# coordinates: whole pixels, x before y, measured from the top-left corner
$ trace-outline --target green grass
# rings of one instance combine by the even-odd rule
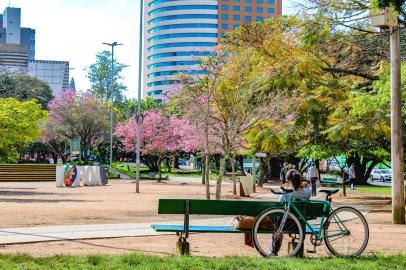
[[[0,256],[0,269],[28,269],[32,270],[41,269],[50,269],[54,270],[65,269],[101,269],[105,270],[112,269],[116,270],[121,269],[166,269],[170,270],[181,269],[187,270],[202,269],[217,269],[221,270],[232,269],[239,269],[243,270],[250,269],[260,270],[264,269],[281,270],[286,270],[290,269],[299,270],[325,270],[332,269],[369,270],[382,269],[401,270],[406,269],[406,257],[401,255],[393,256],[377,256],[363,257],[355,259],[333,258],[309,259],[295,259],[291,258],[287,259],[268,259],[248,257],[209,258],[195,257],[161,257],[137,254],[130,254],[126,255],[115,256],[101,255],[79,256],[59,256],[44,258],[37,258],[21,255],[4,255]]]
[[[356,188],[355,192],[360,192],[374,194],[387,195],[391,195],[391,187],[383,187],[367,185],[356,185],[355,188]],[[337,188],[341,190],[342,190],[341,185],[334,185],[330,187],[325,188],[327,189],[331,188],[332,189]],[[347,186],[346,189],[347,191],[351,189]]]
[[[196,178],[201,178],[201,172],[197,170],[172,169],[172,172],[170,173],[165,170],[163,170],[162,177],[164,178],[169,177],[173,177]],[[113,166],[114,169],[119,172],[127,175],[133,178],[135,178],[136,174],[135,171],[137,166],[133,163],[114,163]],[[144,179],[148,179],[148,168],[146,167],[141,167],[141,170],[140,177]],[[218,174],[214,173],[211,173],[209,177],[210,177],[211,181],[217,179]],[[128,170],[127,164],[128,165],[130,170]],[[158,175],[155,176],[158,177]]]
[[[391,187],[382,187],[366,185],[364,186],[356,186],[356,191],[368,193],[375,194],[387,195],[391,195]]]

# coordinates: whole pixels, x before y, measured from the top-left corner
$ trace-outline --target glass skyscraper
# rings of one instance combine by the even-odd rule
[[[280,0],[155,0],[147,0],[144,9],[145,18],[144,55],[144,96],[152,96],[157,102],[162,102],[164,93],[170,89],[176,87],[179,72],[186,72],[194,74],[200,74],[198,58],[212,54],[225,32],[231,31],[243,23],[254,21],[260,21],[273,16],[281,14],[282,6]]]

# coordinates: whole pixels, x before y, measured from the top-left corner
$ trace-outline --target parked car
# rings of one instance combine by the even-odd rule
[[[379,180],[383,182],[390,181],[391,181],[391,171],[388,169],[382,169],[376,168],[378,169],[373,169],[371,173],[371,179],[372,181]]]

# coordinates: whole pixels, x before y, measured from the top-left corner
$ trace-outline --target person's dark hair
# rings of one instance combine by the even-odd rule
[[[294,190],[296,190],[302,187],[303,185],[303,180],[301,174],[297,172],[293,173],[292,173],[287,180],[291,182],[293,186]]]

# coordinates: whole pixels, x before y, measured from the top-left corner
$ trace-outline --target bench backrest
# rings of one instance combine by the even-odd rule
[[[232,215],[236,216],[238,215],[257,216],[265,210],[271,208],[283,208],[285,203],[272,201],[249,201],[227,200],[200,200],[192,199],[188,200],[184,199],[159,199],[158,214],[185,214],[186,204],[187,200],[189,203],[189,214],[206,215]],[[300,202],[295,202],[295,206],[302,212],[307,219],[313,219],[323,215],[323,202],[321,201],[313,203],[298,201]]]

